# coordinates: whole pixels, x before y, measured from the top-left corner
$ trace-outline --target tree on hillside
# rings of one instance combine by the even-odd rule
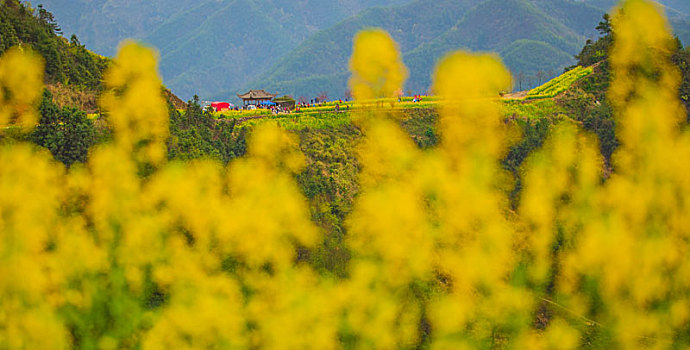
[[[199,97],[195,95],[193,99],[189,101],[185,110],[181,112],[169,105],[170,123],[170,135],[167,143],[169,159],[186,160],[202,158],[213,159],[226,163],[235,158],[243,155],[246,151],[245,133],[246,129],[235,132],[236,119],[230,122],[216,122],[209,111],[204,111],[199,102]]]
[[[63,35],[62,31],[54,17],[52,13],[45,9],[43,7],[40,3],[37,7],[37,11],[36,16],[41,22],[43,22],[52,34]]]
[[[518,72],[515,78],[516,81],[518,82],[519,90],[522,91],[522,85],[525,80],[525,74],[522,72]]]
[[[605,14],[602,21],[598,24],[596,28],[602,36],[598,39],[596,41],[588,40],[579,54],[574,57],[578,60],[578,65],[585,66],[589,66],[607,59],[609,50],[613,42],[612,28],[609,15]]]
[[[538,70],[536,74],[537,84],[540,85],[541,85],[544,80],[546,76],[546,73],[542,70]]]
[[[62,108],[58,107],[52,100],[52,95],[45,89],[39,110],[41,115],[39,124],[30,136],[31,140],[38,145],[46,148],[52,153],[56,160],[60,161],[68,167],[77,162],[86,162],[89,150],[96,142],[98,133],[92,121],[88,119],[85,112],[70,107]]]
[[[606,36],[611,35],[612,33],[612,28],[610,20],[610,15],[607,13],[603,15],[603,21],[599,23],[595,29],[599,31],[601,35]]]
[[[70,38],[70,45],[71,45],[75,47],[80,47],[82,46],[76,34],[72,34]]]
[[[690,49],[684,47],[680,41],[676,36],[676,45],[677,49],[671,57],[672,61],[680,71],[682,80],[679,89],[679,96],[688,114],[687,120],[690,124]]]
[[[0,52],[1,53],[18,44],[17,36],[16,32],[10,23],[4,21],[0,17],[0,35]]]

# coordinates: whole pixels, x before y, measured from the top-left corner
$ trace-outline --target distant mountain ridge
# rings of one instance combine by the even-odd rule
[[[407,4],[395,7],[369,9],[330,28],[316,34],[308,39],[258,79],[247,86],[260,86],[287,94],[313,96],[322,91],[326,91],[332,94],[337,91],[336,96],[341,96],[346,88],[348,72],[348,62],[352,48],[352,39],[357,32],[368,27],[381,27],[387,30],[398,43],[403,53],[411,50],[442,35],[460,17],[479,2],[478,0],[441,0],[430,2],[422,0],[417,0]]]
[[[166,86],[187,100],[195,93],[204,98],[233,99],[236,93],[249,88],[265,88],[281,94],[312,96],[324,91],[333,97],[341,97],[347,88],[348,64],[354,34],[367,26],[387,29],[399,44],[411,74],[405,89],[417,92],[427,91],[435,64],[447,52],[458,49],[497,52],[516,76],[524,77],[516,85],[533,86],[538,83],[537,75],[546,79],[575,62],[573,57],[587,40],[598,36],[594,28],[606,11],[616,4],[616,0],[258,0],[40,0],[57,18],[66,34],[77,33],[82,43],[99,53],[111,55],[122,38],[133,37],[159,48],[161,53],[160,67]],[[686,44],[690,40],[690,0],[662,0],[678,35]]]
[[[335,81],[347,75],[347,63],[351,50],[351,40],[356,32],[367,27],[376,26],[388,30],[400,45],[404,60],[410,71],[410,77],[405,89],[418,93],[426,92],[430,84],[430,77],[437,60],[450,51],[462,48],[477,51],[499,52],[512,70],[517,73],[534,74],[539,70],[550,71],[555,75],[565,66],[574,63],[573,55],[582,47],[587,36],[595,36],[594,28],[604,12],[586,4],[566,0],[542,1],[514,0],[486,0],[438,1],[431,4],[422,0],[418,0],[409,4],[393,8],[368,10],[310,38],[250,85],[260,86],[290,94],[302,93],[309,96],[324,90],[335,96],[341,96],[346,88],[347,79]],[[400,18],[416,18],[414,25],[433,29],[427,39],[415,41],[416,34],[401,29]],[[569,23],[574,27],[569,27],[562,23]]]
[[[390,32],[399,44],[410,73],[405,89],[415,93],[427,92],[431,83],[431,76],[437,61],[447,53],[458,49],[497,52],[516,77],[516,87],[526,88],[535,86],[547,79],[560,73],[564,67],[575,64],[574,55],[578,53],[587,39],[595,38],[598,34],[594,29],[604,13],[618,2],[614,0],[490,0],[440,1],[432,3],[419,0],[406,5],[365,11],[313,36],[246,87],[258,86],[283,93],[310,96],[325,92],[334,97],[342,96],[347,88],[347,64],[351,51],[351,39],[358,30],[373,26],[380,27]],[[429,26],[435,30],[428,40],[414,41],[415,34],[401,29],[405,23],[404,19],[412,18],[416,20],[415,26]],[[678,35],[687,43],[690,39],[689,31],[690,27],[680,11],[688,6],[666,9],[675,13],[672,21]],[[448,12],[455,21],[448,21]],[[662,1],[669,4],[678,2]]]
[[[105,55],[113,55],[120,41],[131,37],[156,46],[161,52],[161,71],[166,85],[185,98],[190,98],[194,94],[207,96],[229,87],[242,85],[250,78],[265,70],[309,36],[369,7],[401,4],[409,0],[150,0],[41,0],[33,2],[41,3],[56,16],[66,34],[76,33],[84,44],[92,50]]]

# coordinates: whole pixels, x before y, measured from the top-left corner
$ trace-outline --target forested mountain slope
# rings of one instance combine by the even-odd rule
[[[462,48],[471,50],[497,52],[515,76],[516,88],[533,87],[561,72],[563,68],[575,63],[574,56],[586,41],[597,35],[593,29],[607,10],[613,5],[614,1],[534,0],[467,0],[459,2],[441,1],[431,3],[419,1],[399,7],[366,11],[310,38],[247,87],[259,86],[283,93],[308,96],[326,92],[332,97],[342,97],[347,88],[347,61],[351,52],[349,43],[357,31],[370,26],[377,26],[389,31],[399,44],[411,74],[405,89],[414,93],[427,92],[436,62],[448,52]],[[690,41],[690,27],[682,15],[671,20],[676,32],[683,41]],[[426,37],[414,31],[418,28],[433,28]],[[678,15],[682,6],[666,9]],[[670,5],[674,1],[663,1]]]
[[[406,5],[395,7],[369,9],[327,30],[317,33],[284,58],[250,86],[261,86],[283,93],[297,95],[314,95],[323,91],[329,92],[334,97],[341,96],[346,88],[347,80],[348,62],[352,49],[352,39],[357,32],[368,27],[381,27],[388,31],[400,46],[402,52],[407,52],[441,35],[468,11],[480,1],[476,0],[442,0],[432,2],[417,0]]]
[[[588,6],[567,1],[532,2],[525,0],[490,0],[482,3],[469,13],[452,28],[435,40],[421,46],[405,55],[405,60],[412,72],[408,87],[416,91],[425,91],[431,83],[430,79],[437,60],[450,51],[460,48],[465,48],[474,51],[487,51],[499,53],[510,70],[516,75],[521,74],[536,76],[539,71],[544,72],[540,79],[532,79],[530,86],[540,84],[545,78],[558,74],[563,67],[574,63],[573,54],[577,52],[582,45],[586,33],[581,28],[593,28],[600,18],[598,10]],[[548,12],[541,9],[539,5],[549,8]],[[567,27],[564,22],[575,27]]]
[[[367,11],[311,38],[285,58],[253,84],[263,86],[286,93],[314,94],[320,91],[327,91],[334,96],[340,96],[345,90],[347,82],[342,80],[351,50],[349,42],[357,31],[370,26],[386,28],[399,43],[411,75],[406,88],[416,92],[425,92],[429,85],[431,72],[437,60],[449,51],[461,48],[499,52],[513,71],[534,74],[539,70],[552,70],[552,76],[558,73],[559,68],[574,63],[573,56],[584,43],[586,36],[593,35],[591,30],[599,20],[603,11],[585,4],[566,0],[544,1],[512,0],[466,1],[440,1],[432,3],[417,1],[401,7]],[[426,30],[427,36],[421,36],[410,28]]]
[[[146,38],[174,17],[195,11],[200,6],[210,7],[210,11],[205,14],[210,15],[234,1],[203,0],[199,1],[180,0],[40,0],[34,1],[35,5],[40,3],[53,12],[62,25],[66,33],[77,33],[85,44],[94,51],[106,55],[113,55],[116,51],[118,43],[125,38]],[[408,0],[304,0],[294,1],[282,0],[262,1],[250,1],[263,9],[262,10],[270,15],[281,14],[284,18],[299,22],[315,30],[327,27],[342,19],[355,14],[365,8],[373,6],[384,6],[402,3]],[[246,14],[238,12],[228,17],[229,21]]]
[[[41,4],[53,13],[67,34],[76,33],[85,45],[94,51],[107,56],[114,55],[120,41],[126,38],[141,38],[169,18],[199,3],[199,1],[185,0],[138,0],[124,1],[102,0],[41,0],[32,2],[36,4]]]

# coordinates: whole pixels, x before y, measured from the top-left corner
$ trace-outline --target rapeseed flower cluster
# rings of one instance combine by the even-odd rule
[[[408,70],[404,65],[396,43],[387,32],[380,29],[372,29],[359,32],[354,39],[353,52],[349,65],[352,73],[349,84],[355,99],[362,101],[380,98],[386,98],[397,97],[396,94],[401,88],[408,75]]]
[[[43,70],[39,68],[43,66],[43,61],[40,57],[28,50],[24,51],[23,47],[14,47],[6,52],[0,59],[0,127],[15,126],[26,128],[30,128],[35,125],[39,117],[34,105],[36,100],[40,97],[43,78]]]

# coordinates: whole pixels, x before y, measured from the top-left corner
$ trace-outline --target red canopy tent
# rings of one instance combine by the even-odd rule
[[[211,105],[211,107],[215,109],[215,111],[220,111],[229,110],[230,108],[230,104],[226,102],[212,102]]]

